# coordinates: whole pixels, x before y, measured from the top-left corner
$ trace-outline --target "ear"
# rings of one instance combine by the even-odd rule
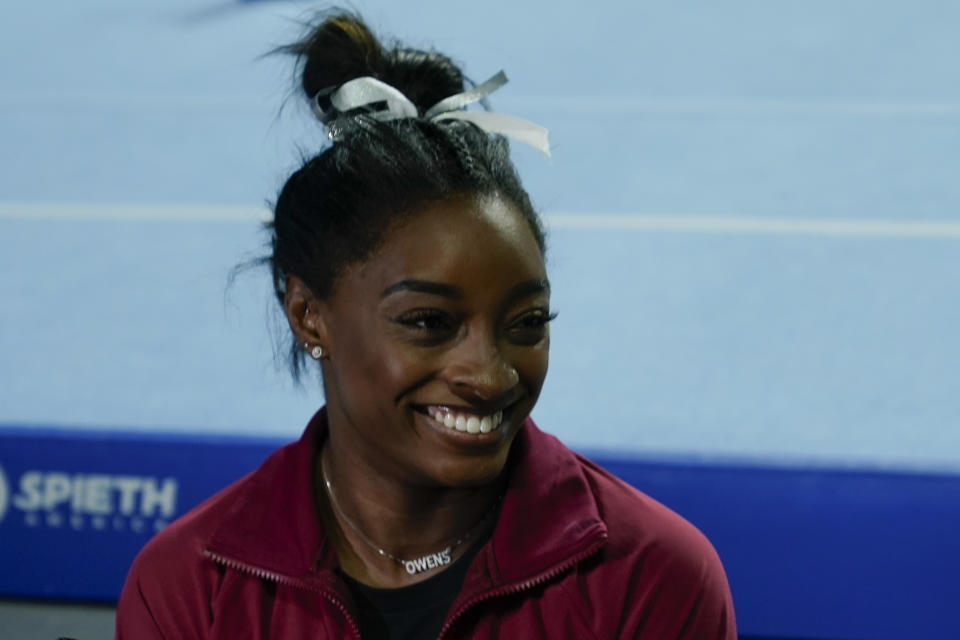
[[[326,317],[327,306],[317,299],[309,288],[299,277],[291,275],[286,278],[284,306],[289,325],[299,345],[308,351],[315,346],[321,346],[326,350],[329,344]]]

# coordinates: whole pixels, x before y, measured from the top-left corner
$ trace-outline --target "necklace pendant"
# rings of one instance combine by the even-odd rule
[[[429,570],[448,565],[451,563],[451,546],[439,552],[425,555],[414,559],[401,561],[405,569],[409,575],[413,576]]]

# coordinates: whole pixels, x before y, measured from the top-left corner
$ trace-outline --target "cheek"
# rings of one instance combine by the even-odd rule
[[[351,317],[339,318],[332,332],[335,347],[330,356],[332,372],[344,397],[345,404],[359,408],[369,405],[371,398],[377,396],[377,390],[383,388],[383,382],[389,375],[390,360],[387,356],[382,336],[377,330],[375,319],[363,317],[359,314]]]
[[[391,403],[418,386],[429,377],[434,368],[428,354],[378,333],[375,338],[371,335],[352,343],[350,351],[344,357],[349,358],[346,368],[345,391],[349,394],[351,403],[360,408],[360,403],[369,407]]]
[[[549,336],[543,342],[535,347],[523,349],[513,357],[513,362],[522,381],[533,391],[539,391],[547,374],[549,357]]]
[[[429,356],[421,350],[417,351],[395,345],[385,345],[384,350],[380,356],[382,369],[381,374],[381,380],[390,387],[390,394],[395,398],[399,395],[410,392],[420,386],[434,374],[436,369]]]

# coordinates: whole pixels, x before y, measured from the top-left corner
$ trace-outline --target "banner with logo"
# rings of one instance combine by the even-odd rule
[[[614,457],[608,454],[589,456],[616,475],[679,512],[707,535],[722,557],[735,599],[739,626],[747,636],[816,638],[861,637],[885,639],[959,637],[956,578],[960,567],[960,474],[927,474],[820,468],[803,469],[745,464],[710,464],[705,462]],[[118,596],[129,565],[142,545],[172,520],[253,468],[282,443],[273,439],[104,432],[0,426],[0,596],[113,601]]]
[[[146,541],[172,520],[256,466],[281,443],[275,440],[176,436],[167,437],[145,433],[129,434],[2,426],[0,434],[0,596],[35,597],[110,601],[116,599],[131,561]]]

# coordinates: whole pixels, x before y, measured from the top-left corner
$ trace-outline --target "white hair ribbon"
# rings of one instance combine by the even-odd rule
[[[494,91],[507,83],[508,79],[506,73],[502,70],[473,89],[450,96],[433,105],[423,116],[427,119],[431,119],[442,113],[461,109],[471,104],[482,100]]]
[[[346,82],[338,88],[324,89],[314,97],[311,104],[315,116],[327,125],[330,137],[335,138],[342,134],[342,128],[335,126],[337,116],[366,106],[369,110],[361,115],[382,121],[418,117],[418,111],[415,105],[399,90],[373,77],[366,76]],[[523,119],[495,112],[462,110],[467,106],[480,101],[507,82],[506,74],[501,71],[474,89],[449,96],[425,111],[424,118],[431,121],[454,120],[469,121],[486,132],[505,136],[527,144],[550,156],[548,132],[545,128]],[[321,99],[328,97],[332,109],[326,111],[321,105]],[[385,104],[386,108],[375,110],[372,106]]]
[[[436,116],[431,119],[435,121],[452,119],[469,121],[488,133],[495,133],[524,143],[540,151],[546,156],[550,157],[548,130],[527,120],[512,116],[495,112],[477,111],[449,111]]]
[[[373,111],[367,114],[379,120],[387,120],[417,117],[418,113],[416,106],[401,92],[395,88],[373,77],[363,77],[349,81],[341,86],[330,97],[331,104],[337,111],[344,113],[357,108],[378,103],[386,102],[388,108],[384,111]]]

